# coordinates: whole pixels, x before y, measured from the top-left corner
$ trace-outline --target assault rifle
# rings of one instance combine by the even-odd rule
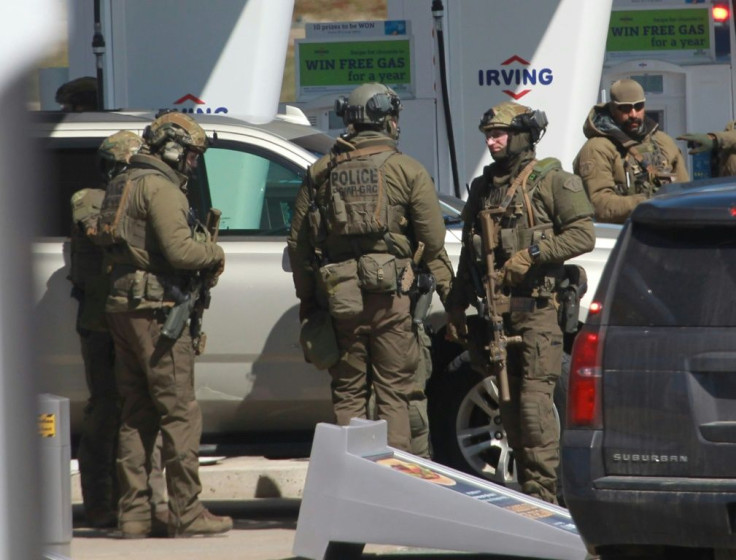
[[[185,292],[173,285],[171,291],[176,303],[169,312],[161,332],[162,336],[175,340],[179,338],[188,319],[193,346],[196,355],[202,355],[206,344],[206,334],[202,330],[202,318],[205,310],[209,307],[211,298],[210,289],[215,285],[217,278],[213,271],[207,270],[201,270],[192,282],[192,288],[190,292]],[[221,210],[214,208],[210,208],[206,220],[205,227],[209,234],[212,242],[217,242],[218,238],[221,215]]]
[[[521,336],[507,336],[505,332],[502,314],[510,311],[510,295],[504,293],[495,263],[494,249],[496,248],[499,237],[499,226],[498,221],[493,219],[495,214],[505,211],[502,209],[487,209],[479,212],[483,256],[486,266],[486,274],[482,279],[484,301],[479,311],[488,326],[489,340],[488,346],[484,348],[488,353],[492,372],[497,375],[501,400],[507,403],[510,399],[509,385],[507,371],[507,345],[522,342]]]

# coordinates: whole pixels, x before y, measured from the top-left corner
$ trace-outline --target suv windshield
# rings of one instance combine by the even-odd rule
[[[640,326],[725,327],[736,326],[736,300],[733,296],[736,291],[736,244],[733,227],[713,227],[672,229],[633,224],[631,234],[625,247],[625,266],[616,282],[609,305],[610,315],[609,324],[617,326]]]

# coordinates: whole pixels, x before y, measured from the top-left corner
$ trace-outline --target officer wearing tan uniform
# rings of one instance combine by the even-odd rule
[[[686,134],[678,137],[678,140],[682,140],[688,142],[688,153],[692,155],[707,151],[712,151],[712,162],[713,176],[721,177],[732,176],[736,175],[736,121],[731,121],[726,126],[722,132],[710,132],[706,134],[692,133]]]
[[[580,176],[595,210],[596,221],[611,223],[623,223],[638,203],[651,197],[662,184],[689,181],[689,176],[683,156],[673,139],[661,130],[656,122],[645,116],[645,96],[643,88],[635,80],[623,79],[612,84],[610,92],[611,102],[596,104],[590,111],[583,128],[587,140],[576,157],[573,165],[575,173]]]
[[[70,280],[73,284],[72,295],[79,303],[76,328],[79,335],[89,397],[85,407],[77,456],[79,464],[82,495],[87,522],[93,527],[108,527],[117,525],[117,478],[115,474],[115,462],[119,422],[120,402],[115,383],[114,360],[114,346],[105,318],[105,303],[109,286],[109,276],[103,272],[103,251],[94,241],[100,208],[105,192],[102,188],[87,188],[76,192],[71,199],[72,212]],[[98,149],[98,160],[106,182],[124,168],[133,154],[137,153],[144,141],[136,134],[129,131],[121,131],[104,140]]]
[[[89,397],[85,407],[77,455],[85,514],[88,524],[93,527],[113,527],[117,525],[118,488],[116,470],[117,441],[120,424],[120,398],[116,388],[115,373],[114,346],[105,316],[105,304],[109,289],[109,277],[103,264],[103,248],[97,244],[98,223],[101,205],[105,192],[105,188],[87,188],[76,192],[71,199],[72,213],[70,279],[73,283],[72,296],[79,301],[77,324]],[[122,130],[106,138],[98,149],[98,163],[106,184],[126,168],[130,159],[142,147],[143,139],[134,132]],[[168,508],[165,484],[160,458],[161,442],[160,434],[151,460],[152,470],[149,478],[154,527],[152,532],[165,536],[167,529]]]
[[[194,392],[194,350],[191,334],[187,328],[175,339],[163,335],[162,326],[181,293],[193,293],[203,270],[221,271],[224,265],[224,251],[206,235],[200,240],[201,229],[191,222],[186,191],[187,175],[192,173],[208,145],[204,130],[189,116],[174,111],[157,117],[146,130],[144,150],[131,158],[129,168],[109,183],[102,207],[100,221],[101,235],[108,234],[114,239],[105,256],[112,263],[110,292],[105,308],[119,363],[118,390],[123,400],[122,421],[119,436],[118,469],[121,496],[119,502],[119,525],[123,538],[143,538],[151,535],[152,525],[147,478],[151,468],[149,459],[159,430],[163,437],[162,455],[165,468],[169,502],[168,534],[173,537],[223,533],[233,528],[230,517],[216,517],[206,510],[198,497],[201,487],[198,472],[198,453],[202,427],[201,413]]]
[[[487,351],[489,330],[482,326],[482,332],[474,332],[478,323],[472,324],[469,333],[465,315],[466,308],[485,296],[479,289],[477,280],[489,274],[481,239],[480,211],[492,209],[497,231],[493,253],[496,271],[490,271],[510,296],[510,311],[503,314],[504,335],[522,337],[517,344],[507,346],[507,367],[510,401],[500,403],[501,417],[517,467],[517,477],[523,492],[550,502],[556,502],[556,469],[559,463],[559,426],[554,412],[553,391],[561,372],[563,337],[558,321],[557,288],[565,277],[564,261],[593,249],[595,241],[591,207],[579,178],[562,170],[560,162],[550,157],[537,162],[534,147],[547,125],[545,114],[513,102],[504,102],[485,112],[479,126],[494,161],[472,182],[468,199],[463,211],[464,229],[460,262],[447,306],[449,311],[449,339],[467,340],[475,370],[487,375],[492,371]]]
[[[388,423],[388,445],[410,451],[409,401],[415,389],[414,376],[417,368],[419,349],[412,327],[412,292],[415,288],[413,256],[435,277],[439,295],[443,302],[449,291],[453,274],[444,246],[445,229],[433,181],[420,163],[397,150],[399,99],[394,91],[382,84],[369,83],[358,87],[348,97],[337,99],[336,110],[343,118],[349,131],[337,140],[331,152],[311,166],[297,196],[288,245],[296,292],[301,301],[300,318],[305,324],[328,309],[337,343],[336,361],[325,364],[332,378],[332,397],[337,425],[347,425],[351,418],[366,418],[370,392],[374,393],[377,416]]]

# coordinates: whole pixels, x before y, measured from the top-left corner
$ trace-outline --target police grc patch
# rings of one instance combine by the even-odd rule
[[[342,170],[335,169],[331,174],[331,184],[346,198],[358,195],[369,194],[374,194],[378,192],[379,172],[377,168],[350,168]]]

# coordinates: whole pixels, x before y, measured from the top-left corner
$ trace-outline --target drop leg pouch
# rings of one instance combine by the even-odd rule
[[[318,370],[325,370],[333,366],[339,361],[340,355],[331,315],[325,310],[320,309],[308,316],[302,323],[300,333],[300,341],[306,362],[312,363]]]

